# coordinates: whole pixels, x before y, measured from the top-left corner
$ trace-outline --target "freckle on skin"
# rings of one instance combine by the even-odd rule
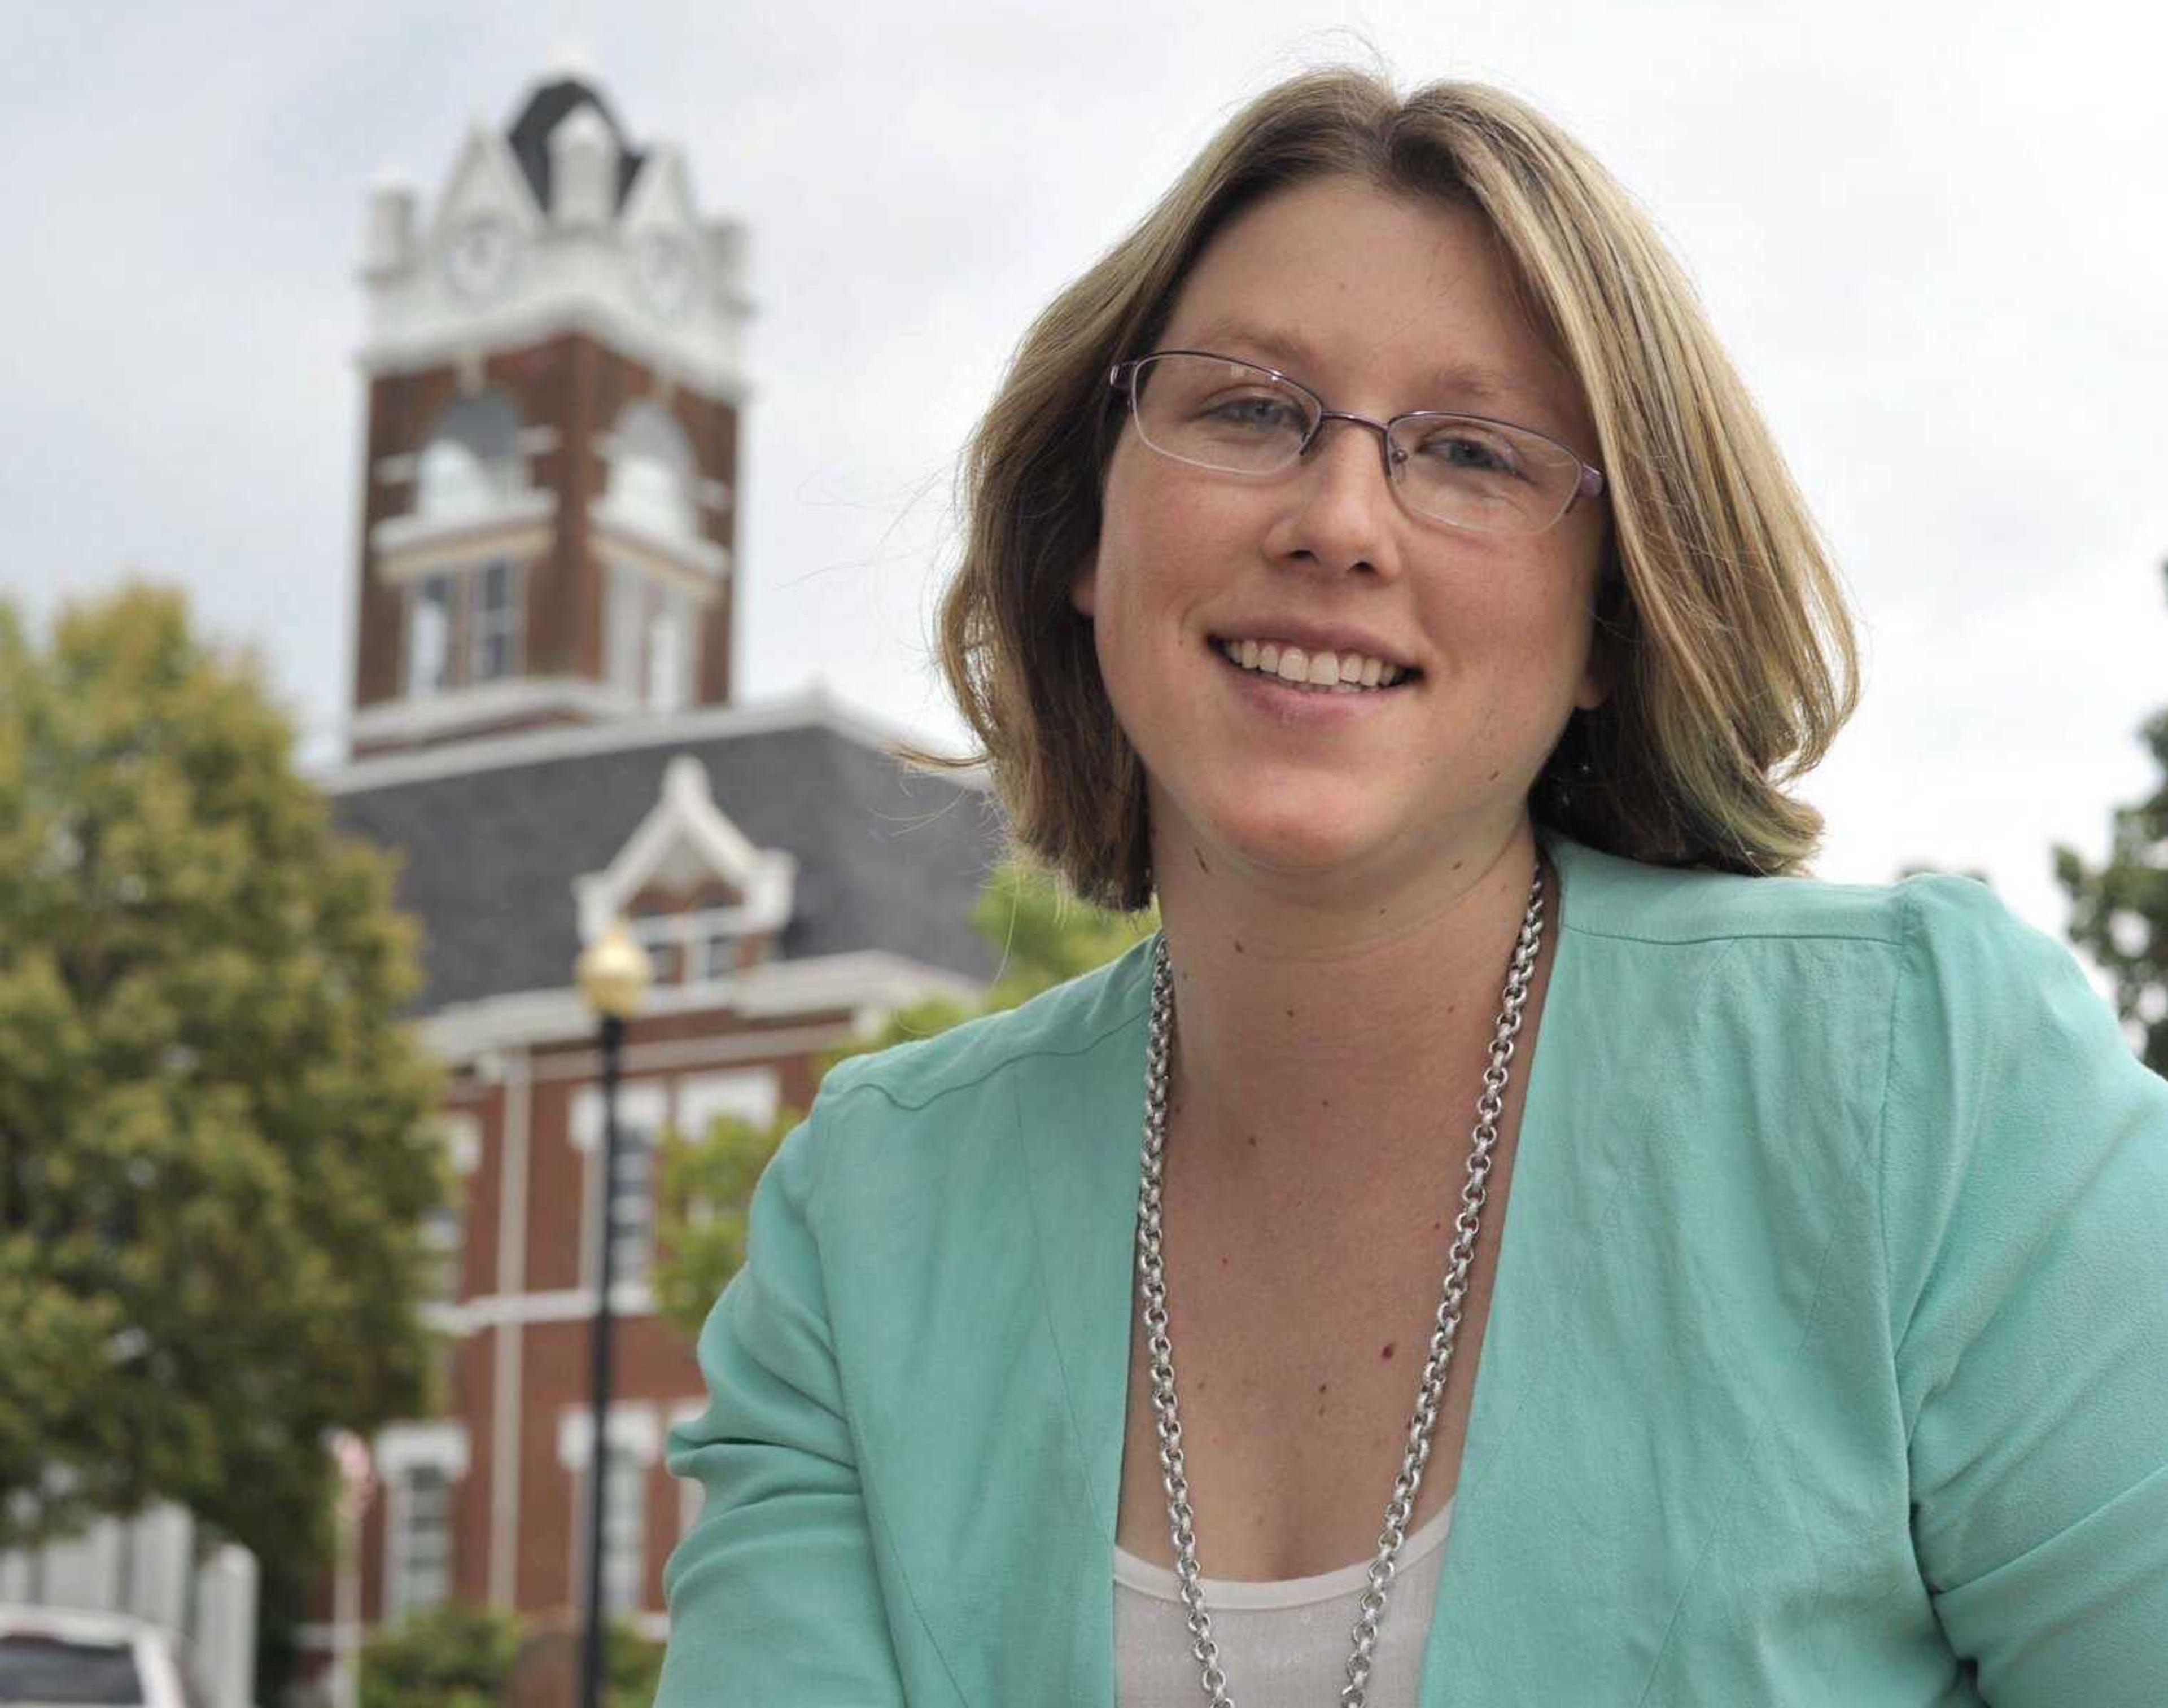
[[[1200,850],[1193,846],[1193,852],[1201,870],[1209,875],[1209,868]]]
[[[1390,1361],[1394,1355],[1395,1349],[1395,1343],[1386,1343],[1381,1350],[1381,1358],[1385,1361]]]
[[[1329,1386],[1327,1382],[1320,1382],[1317,1392],[1320,1394],[1326,1392]]]
[[[1286,1016],[1290,1019],[1294,1019],[1296,1011],[1291,1007],[1284,1010]]]
[[[1234,952],[1239,955],[1246,952],[1243,946],[1238,938],[1233,942]]]
[[[1257,1136],[1253,1133],[1247,1136],[1247,1143],[1250,1148],[1256,1148],[1257,1142]]]

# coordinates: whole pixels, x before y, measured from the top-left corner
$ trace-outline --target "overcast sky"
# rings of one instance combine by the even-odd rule
[[[389,166],[434,196],[470,123],[503,124],[562,45],[582,45],[635,139],[681,141],[704,209],[749,221],[757,298],[741,496],[738,655],[741,698],[769,698],[821,677],[849,702],[936,740],[958,731],[927,668],[927,613],[953,538],[953,455],[1032,313],[1136,218],[1235,104],[1289,71],[1375,50],[1403,82],[1472,75],[1530,97],[1583,138],[1650,210],[1683,258],[1836,549],[1869,644],[1865,708],[1804,792],[1831,819],[1825,876],[1881,882],[1911,862],[1984,870],[2028,919],[2060,931],[2049,845],[2104,849],[2109,808],[2149,786],[2134,727],[2167,698],[2168,146],[2159,119],[2168,32],[2160,8],[2121,4],[1459,3],[1321,7],[1266,0],[1043,5],[413,3],[61,7],[0,0],[0,176],[9,260],[0,270],[0,520],[8,588],[35,614],[134,572],[186,585],[212,630],[262,649],[317,759],[337,754],[348,687],[360,450],[359,242],[366,187]]]

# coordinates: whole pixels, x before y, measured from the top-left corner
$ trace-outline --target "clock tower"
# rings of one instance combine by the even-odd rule
[[[545,726],[653,718],[730,701],[741,331],[747,316],[743,226],[701,215],[681,150],[667,145],[636,149],[590,77],[566,71],[534,85],[508,128],[473,127],[430,207],[403,184],[381,183],[369,198],[364,268],[369,328],[359,357],[368,400],[350,749],[356,758]]]

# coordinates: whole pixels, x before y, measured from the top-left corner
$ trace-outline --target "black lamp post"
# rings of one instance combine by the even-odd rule
[[[607,1509],[608,1430],[612,1381],[614,1251],[619,1150],[618,1090],[625,1025],[642,1005],[650,977],[649,957],[619,921],[579,956],[576,979],[598,1023],[603,1092],[603,1132],[595,1218],[598,1248],[598,1295],[591,1334],[591,1414],[592,1435],[587,1540],[586,1609],[582,1697],[582,1708],[599,1708],[602,1696],[605,1632],[603,1599],[603,1557]]]

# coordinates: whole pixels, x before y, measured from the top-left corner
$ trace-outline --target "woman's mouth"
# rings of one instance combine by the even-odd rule
[[[1420,676],[1420,671],[1359,652],[1306,649],[1289,643],[1251,638],[1235,639],[1215,637],[1213,644],[1229,661],[1241,670],[1273,677],[1285,687],[1326,693],[1358,694],[1386,692]]]

